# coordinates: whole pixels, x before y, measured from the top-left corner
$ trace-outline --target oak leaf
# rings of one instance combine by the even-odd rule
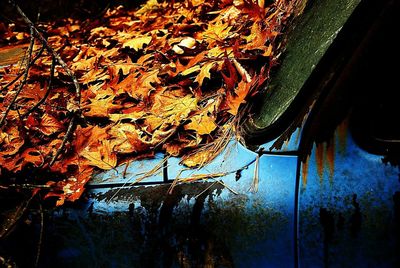
[[[201,67],[200,72],[196,77],[195,82],[199,83],[200,87],[202,85],[205,78],[206,78],[210,79],[211,77],[210,71],[216,64],[216,62],[207,62]]]
[[[239,108],[241,104],[246,102],[245,99],[250,91],[251,85],[250,83],[246,83],[245,81],[241,81],[238,85],[236,89],[234,94],[230,93],[227,96],[227,97],[226,101],[229,108],[228,112],[232,114],[232,115],[236,115],[238,112]]]

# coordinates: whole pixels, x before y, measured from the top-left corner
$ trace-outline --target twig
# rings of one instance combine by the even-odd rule
[[[73,131],[72,131],[75,124],[75,115],[73,115],[69,123],[66,134],[65,135],[60,146],[56,152],[56,153],[53,157],[49,164],[49,166],[52,166],[57,159],[58,157],[61,153],[64,148],[65,145]]]
[[[26,66],[24,73],[23,80],[19,86],[19,87],[14,96],[12,100],[3,113],[3,115],[1,119],[0,120],[0,129],[2,128],[8,114],[15,103],[25,84],[29,73],[29,70],[31,59],[34,43],[33,29],[31,27],[30,29],[31,35],[31,39],[30,44],[28,50],[28,56]]]
[[[129,161],[127,162],[123,171],[122,176],[125,180],[126,178],[127,170],[131,162],[131,160],[127,160]]]
[[[44,217],[43,210],[41,202],[41,199],[39,199],[39,206],[41,219],[40,224],[40,230],[38,243],[37,252],[36,256],[35,263],[34,267],[38,267],[39,262],[40,258],[42,243],[43,238],[44,222]]]
[[[15,216],[7,222],[7,226],[1,230],[0,231],[0,239],[1,239],[9,234],[18,221],[20,219],[27,209],[29,207],[30,203],[36,194],[35,190],[34,192],[33,190],[32,196],[22,204],[19,206],[14,214]]]
[[[43,184],[42,185],[36,184],[12,184],[7,187],[7,188],[10,187],[10,188],[25,189],[34,189],[45,188],[43,189],[51,188],[51,186]],[[2,187],[1,185],[0,187]]]
[[[218,180],[217,182],[226,188],[231,192],[236,195],[238,195],[238,192],[237,192],[230,187],[221,180]]]
[[[17,81],[18,81],[25,72],[24,70],[23,72],[19,72],[15,78],[4,86],[1,90],[6,90],[6,89]],[[42,54],[44,50],[44,46],[43,45],[37,55],[33,58],[30,64],[31,67]]]
[[[215,181],[207,187],[202,191],[194,197],[196,199],[206,192],[212,187],[219,182],[217,181]]]
[[[259,179],[259,160],[260,156],[258,155],[257,155],[255,163],[254,171],[254,175],[252,184],[250,188],[250,190],[252,193],[256,193],[258,191]]]
[[[77,78],[64,61],[61,57],[48,43],[45,37],[41,33],[35,26],[33,22],[30,20],[16,3],[15,0],[9,0],[9,3],[14,7],[25,22],[30,27],[32,36],[35,36],[41,42],[44,47],[61,66],[73,82],[75,88],[76,102],[77,106],[72,110],[73,114],[66,133],[62,142],[62,143],[56,153],[53,157],[49,165],[52,166],[64,148],[67,141],[73,130],[76,119],[76,115],[80,110],[80,102],[81,96],[80,87]]]
[[[46,100],[50,93],[52,85],[52,82],[54,78],[55,66],[56,62],[54,57],[52,57],[52,63],[51,67],[50,76],[48,87],[46,92],[44,96],[32,107],[26,112],[21,116],[24,118],[35,110],[42,104],[43,104],[45,100]]]
[[[156,172],[161,169],[166,161],[167,161],[169,157],[170,156],[166,157],[156,165],[150,170],[145,173],[144,174],[144,175],[138,178],[134,181],[130,183],[130,180],[135,176],[132,176],[129,178],[127,180],[111,197],[107,202],[107,203],[113,200],[114,197],[117,196],[121,189],[127,186],[132,186],[137,183],[138,183],[147,178],[160,172]]]
[[[29,26],[33,31],[34,36],[36,36],[48,52],[52,55],[65,71],[67,74],[72,80],[75,88],[78,107],[80,106],[80,99],[81,95],[80,88],[77,78],[64,61],[58,53],[54,51],[54,49],[49,45],[47,41],[37,28],[36,28],[34,24],[25,14],[16,3],[15,0],[9,0],[9,3],[14,6],[19,14],[22,18]]]

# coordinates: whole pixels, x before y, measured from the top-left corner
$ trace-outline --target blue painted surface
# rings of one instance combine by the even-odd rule
[[[254,178],[257,154],[250,151],[238,143],[232,141],[224,152],[208,165],[200,169],[194,170],[180,171],[185,168],[178,163],[179,159],[175,158],[168,159],[168,176],[172,180],[179,174],[181,178],[189,177],[197,174],[210,174],[224,172],[229,173],[225,176],[207,180],[209,182],[221,181],[226,186],[221,190],[214,190],[211,196],[206,197],[201,214],[200,224],[205,228],[217,225],[222,233],[210,231],[219,240],[223,240],[236,267],[294,267],[294,212],[297,156],[280,156],[262,155],[258,161],[258,171],[259,181],[257,191],[251,190]],[[104,215],[128,212],[132,206],[141,211],[142,221],[148,220],[146,215],[150,213],[143,203],[140,196],[126,192],[115,194],[118,188],[91,189],[91,198],[88,203],[93,202],[93,212]],[[189,226],[191,217],[184,217],[192,213],[200,196],[193,196],[193,193],[187,194],[183,193],[184,197],[174,206],[171,220],[177,223],[182,222]],[[136,186],[152,189],[163,186],[157,185]],[[199,184],[191,182],[190,187],[195,191]],[[243,168],[239,179],[237,179],[235,171]],[[159,218],[162,210],[162,202],[157,212]],[[101,197],[106,195],[114,197],[110,199]],[[168,192],[160,193],[168,197]],[[220,218],[217,214],[225,215]],[[107,195],[110,190],[114,192]],[[197,194],[201,193],[200,187]]]
[[[398,262],[399,243],[396,239],[396,228],[394,218],[394,205],[393,198],[396,191],[400,191],[399,174],[399,168],[382,163],[382,156],[369,154],[358,147],[354,142],[351,135],[347,135],[345,146],[341,146],[337,136],[335,140],[334,167],[334,173],[330,171],[327,161],[323,160],[323,176],[318,175],[317,153],[315,145],[308,163],[308,173],[306,181],[302,175],[301,180],[299,204],[299,217],[300,267],[395,267]]]
[[[113,169],[96,174],[92,179],[89,184],[95,184],[97,185],[113,183],[119,183],[126,184],[126,186],[137,183],[139,179],[141,183],[142,182],[163,182],[162,167],[162,162],[164,158],[164,153],[157,153],[154,158],[150,159],[146,159],[138,160],[126,163],[117,167]],[[150,176],[144,176],[147,174],[155,167],[160,166],[160,167],[155,173]]]

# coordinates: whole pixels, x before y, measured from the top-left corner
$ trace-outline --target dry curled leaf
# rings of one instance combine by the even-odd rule
[[[270,68],[274,65],[281,46],[278,37],[294,15],[304,8],[304,0],[285,1],[216,0],[211,2],[196,0],[171,1],[150,0],[137,8],[129,9],[122,6],[109,8],[101,19],[85,18],[67,18],[40,23],[40,30],[46,33],[49,46],[53,48],[73,71],[81,88],[79,102],[71,87],[70,75],[57,63],[51,76],[52,57],[44,52],[29,69],[29,75],[19,95],[15,95],[21,82],[21,78],[4,89],[21,71],[14,57],[6,60],[7,64],[16,64],[0,68],[0,117],[10,107],[0,132],[0,167],[18,175],[21,170],[34,167],[46,171],[56,172],[61,179],[57,182],[48,182],[52,190],[48,195],[60,198],[57,204],[78,199],[83,192],[84,186],[95,170],[108,170],[116,167],[120,159],[131,159],[153,156],[156,150],[162,150],[173,156],[183,156],[183,163],[191,167],[203,165],[215,157],[222,149],[232,133],[233,122],[237,122],[241,109],[261,90],[268,78]],[[21,49],[22,40],[29,42],[29,34],[17,31],[12,24],[0,34],[7,48]],[[46,160],[52,158],[60,147],[66,134],[72,114],[77,121],[71,129],[71,133],[54,164],[50,168]],[[32,54],[36,56],[41,47],[37,40]],[[265,66],[260,71],[257,66]]]

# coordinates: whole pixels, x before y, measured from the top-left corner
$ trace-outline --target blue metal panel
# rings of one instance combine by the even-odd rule
[[[283,143],[281,147],[282,148],[276,149],[273,145],[282,137],[279,137],[260,146],[259,147],[259,148],[263,148],[263,150],[273,152],[293,152],[298,150],[299,146],[302,129],[303,128],[299,127],[292,133],[290,135]]]
[[[88,201],[82,204],[80,209],[74,208],[55,213],[52,234],[47,243],[52,245],[55,260],[48,261],[54,264],[70,267],[82,262],[109,267],[142,267],[145,262],[150,262],[148,266],[167,266],[177,267],[186,265],[202,267],[208,263],[216,266],[231,267],[294,267],[294,217],[297,156],[262,155],[257,159],[257,154],[247,150],[241,145],[232,143],[233,149],[229,148],[209,166],[196,171],[198,175],[218,171],[241,170],[240,174],[233,171],[225,176],[196,183],[177,185],[171,194],[167,194],[170,184],[144,185],[121,188],[91,189]],[[258,168],[258,184],[257,191],[253,191],[255,172]],[[167,168],[173,173],[172,168],[182,168],[178,165],[172,165],[170,161]],[[216,161],[223,158],[223,162]]]
[[[350,135],[336,134],[336,138],[329,146],[325,143],[314,147],[307,164],[302,166],[299,205],[299,221],[300,267],[395,267],[396,257],[400,251],[400,246],[395,235],[399,222],[396,223],[396,196],[400,193],[399,168],[383,163],[381,156],[372,155],[362,150],[355,144]]]
[[[125,163],[113,169],[99,173],[94,176],[89,183],[89,185],[102,185],[119,183],[124,184],[127,186],[136,183],[140,180],[140,182],[163,182],[162,163],[161,163],[165,157],[163,153],[157,153],[153,159],[143,159]],[[150,176],[144,176],[148,173],[156,166],[161,166],[156,172]]]

